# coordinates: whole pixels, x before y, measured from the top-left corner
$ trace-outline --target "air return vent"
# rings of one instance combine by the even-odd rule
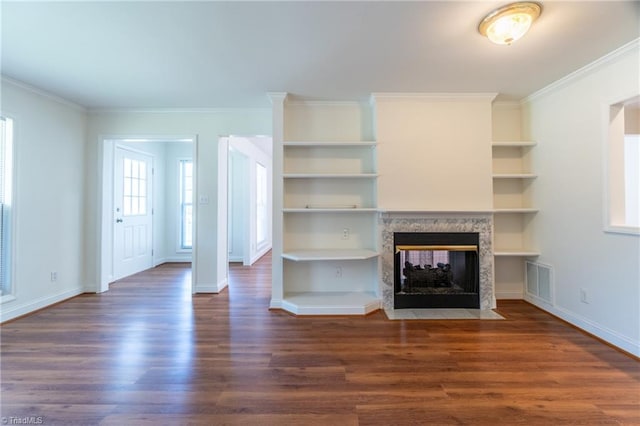
[[[553,283],[552,278],[552,270],[551,266],[527,261],[526,264],[526,292],[528,295],[546,302],[552,305],[552,297],[553,291],[552,287]]]

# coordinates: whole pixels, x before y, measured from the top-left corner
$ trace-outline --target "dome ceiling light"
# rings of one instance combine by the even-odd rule
[[[523,36],[529,29],[532,23],[541,14],[542,8],[539,3],[531,2],[515,2],[494,10],[487,15],[480,23],[478,27],[479,32],[493,42],[497,44],[509,45]]]

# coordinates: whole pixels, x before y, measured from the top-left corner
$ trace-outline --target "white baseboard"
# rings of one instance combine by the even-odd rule
[[[495,294],[497,300],[521,300],[524,298],[523,291],[497,291]]]
[[[192,257],[191,255],[185,256],[181,256],[177,255],[175,256],[169,256],[157,259],[154,260],[154,267],[155,267],[164,263],[185,263],[192,262]]]
[[[605,341],[610,344],[623,350],[637,357],[640,357],[640,341],[636,341],[626,336],[621,335],[617,332],[563,308],[552,306],[546,303],[540,303],[540,301],[525,294],[525,300],[534,305],[589,333]]]
[[[272,245],[267,245],[262,247],[261,247],[250,260],[251,264],[252,265],[272,249]]]
[[[269,307],[269,309],[282,309],[282,300],[280,299],[271,299]]]
[[[216,284],[202,283],[198,283],[194,284],[194,293],[219,293],[223,290],[228,286],[228,281],[225,277],[225,279]]]
[[[3,306],[0,313],[0,323],[2,323],[10,320],[30,313],[35,311],[76,296],[85,293],[85,289],[82,287],[78,287],[78,288],[71,290],[52,296],[41,298],[28,303],[12,307],[7,307]]]
[[[171,257],[167,257],[164,259],[164,263],[187,263],[192,262],[192,257],[190,256],[183,256],[185,257],[177,256],[169,256]]]

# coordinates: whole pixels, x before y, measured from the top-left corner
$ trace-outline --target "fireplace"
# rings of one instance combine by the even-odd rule
[[[457,232],[394,232],[394,308],[480,308],[479,288],[479,260],[478,251],[479,237],[478,233]]]
[[[408,282],[415,289],[422,287],[427,288],[422,292],[441,293],[461,287],[464,293],[471,293],[475,290],[474,307],[483,310],[494,309],[496,305],[493,281],[493,251],[492,246],[493,216],[491,212],[435,212],[413,211],[384,211],[379,216],[381,261],[380,265],[383,308],[387,311],[396,309],[396,281],[402,285],[402,276],[397,279],[398,270],[395,264],[399,264],[399,273],[408,266],[403,263],[408,260],[417,271],[417,264],[424,271],[425,265],[431,265],[429,272],[418,272],[411,277],[424,279],[422,284],[416,284],[415,280]],[[412,249],[419,253],[406,255],[400,263],[397,259],[398,254],[413,250],[402,250],[398,253],[398,244],[405,246],[419,246]],[[429,234],[439,238],[447,234],[452,236],[439,241],[431,239],[423,240],[418,239]],[[453,281],[455,285],[447,286],[446,278],[455,273],[456,277]],[[396,241],[396,236],[401,234],[414,235],[408,239]],[[465,264],[464,279],[457,278],[460,274],[461,264]],[[423,307],[443,307],[447,306],[431,304]],[[475,289],[471,288],[470,282],[475,284]],[[444,265],[438,267],[438,262]]]

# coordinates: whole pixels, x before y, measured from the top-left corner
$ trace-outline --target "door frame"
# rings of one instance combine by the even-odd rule
[[[102,147],[97,151],[100,157],[98,162],[101,166],[101,170],[97,193],[98,219],[96,268],[97,272],[96,293],[108,291],[109,283],[113,281],[113,216],[113,184],[115,151],[117,143],[128,142],[191,142],[194,173],[197,177],[197,164],[198,142],[197,135],[171,135],[165,136],[151,135],[118,135],[110,136],[106,135],[100,137]],[[194,203],[193,216],[193,235],[191,293],[195,291],[194,281],[197,274],[196,254],[197,246],[197,219],[198,203]],[[194,199],[198,199],[197,178],[193,181],[194,189]]]

